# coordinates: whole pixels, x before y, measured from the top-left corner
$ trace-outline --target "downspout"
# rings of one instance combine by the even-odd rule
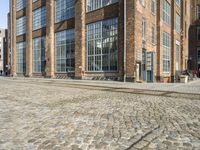
[[[127,10],[126,6],[127,2],[128,1],[124,0],[124,84],[126,81],[126,54],[127,56],[126,47],[126,36],[127,38],[126,33],[126,29],[127,15],[127,11],[125,10]]]
[[[12,73],[11,70],[12,68],[13,70],[12,65],[12,56],[13,58],[12,53],[13,48],[12,41],[12,0],[9,0],[9,5],[10,19],[9,17],[10,21],[9,19],[10,23],[10,28],[8,25],[8,30],[10,30],[10,47],[9,56],[11,56],[10,59],[10,75]]]

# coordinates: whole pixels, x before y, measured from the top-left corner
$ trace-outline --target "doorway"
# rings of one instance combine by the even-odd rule
[[[147,68],[146,66],[147,70],[147,82],[154,82],[154,75],[155,61],[155,53],[153,52],[147,52],[147,56],[146,60],[147,58],[146,64],[147,62]]]

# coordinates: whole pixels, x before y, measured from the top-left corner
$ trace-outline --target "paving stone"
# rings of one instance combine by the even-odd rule
[[[78,150],[111,150],[142,149],[146,150],[167,149],[171,150],[176,149],[187,150],[191,149],[200,150],[200,81],[193,82],[188,84],[141,84],[110,82],[80,81],[67,81],[43,79],[20,79],[12,80],[12,78],[0,78],[0,149],[29,149],[33,150],[40,149],[57,150],[61,149]],[[133,93],[139,90],[142,94]],[[119,87],[116,92],[116,87]],[[159,93],[166,93],[162,95]],[[123,91],[119,90],[123,88]]]

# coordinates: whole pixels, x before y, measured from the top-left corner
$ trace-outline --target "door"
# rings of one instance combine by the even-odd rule
[[[154,82],[154,74],[155,62],[155,58],[154,60],[155,56],[155,53],[153,52],[147,52],[147,59],[146,64],[147,62],[147,68],[146,66],[147,70],[147,82]]]
[[[137,63],[136,66],[136,81],[139,81],[140,79],[140,63]]]
[[[143,49],[142,54],[142,77],[143,81],[146,81],[147,80],[147,76],[146,63],[146,49]]]

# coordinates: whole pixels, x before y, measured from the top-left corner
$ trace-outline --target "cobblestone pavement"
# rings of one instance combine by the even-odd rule
[[[36,79],[25,79],[0,78],[0,150],[24,150],[48,149],[57,150],[138,150],[138,149],[151,150],[158,149],[163,150],[167,149],[172,150],[180,149],[181,150],[200,150],[200,81],[196,81],[188,84],[128,84],[109,82],[80,81],[80,85],[77,81],[71,81]]]

